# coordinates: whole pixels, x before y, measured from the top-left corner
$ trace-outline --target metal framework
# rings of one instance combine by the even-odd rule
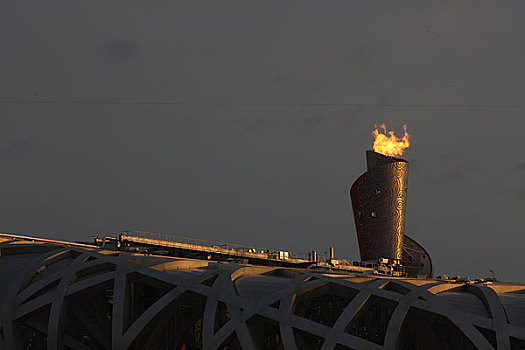
[[[11,239],[0,243],[0,349],[278,349],[521,349],[525,347],[525,284],[486,283],[474,284],[466,282],[385,277],[353,273],[344,274],[316,273],[303,269],[245,266],[210,261],[150,256],[85,247]]]

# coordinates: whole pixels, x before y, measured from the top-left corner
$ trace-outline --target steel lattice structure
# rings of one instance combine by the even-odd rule
[[[525,285],[496,283],[490,284],[476,284],[428,279],[391,278],[364,274],[317,273],[301,269],[246,266],[209,261],[149,256],[104,250],[93,247],[6,240],[0,244],[0,306],[0,349],[302,349],[521,349],[525,347]]]

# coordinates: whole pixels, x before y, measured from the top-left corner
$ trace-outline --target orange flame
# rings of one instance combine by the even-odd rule
[[[401,156],[406,148],[410,147],[410,142],[409,140],[411,136],[407,133],[407,129],[406,125],[403,126],[404,130],[404,136],[401,138],[396,137],[394,131],[388,131],[388,136],[385,124],[381,124],[379,127],[384,131],[381,133],[376,124],[372,134],[374,138],[373,150],[378,153],[388,156]]]

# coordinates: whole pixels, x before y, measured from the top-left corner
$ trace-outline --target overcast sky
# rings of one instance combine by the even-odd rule
[[[425,246],[432,256],[438,274],[483,277],[493,268],[502,280],[525,281],[522,259],[525,243],[525,158],[523,140],[525,125],[525,34],[523,1],[274,1],[28,1],[6,0],[0,4],[0,231],[79,241],[93,234],[114,234],[129,228],[302,252],[317,249],[322,257],[332,244],[338,258],[359,259],[354,223],[348,198],[349,185],[366,170],[365,151],[371,148],[373,125],[381,122],[400,133],[405,122],[414,138],[404,156],[410,163],[406,233]]]

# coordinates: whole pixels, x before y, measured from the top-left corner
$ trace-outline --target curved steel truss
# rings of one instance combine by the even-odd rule
[[[222,264],[207,261],[146,256],[84,248],[8,241],[1,244],[0,283],[0,349],[7,349],[200,349],[515,349],[525,347],[525,285],[488,285],[420,279],[383,278],[362,274],[341,275],[313,273],[307,270]]]

